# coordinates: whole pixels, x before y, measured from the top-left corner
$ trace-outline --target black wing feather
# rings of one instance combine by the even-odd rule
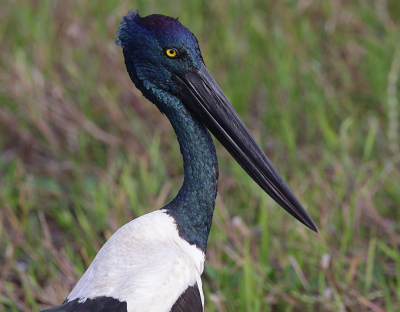
[[[110,297],[101,296],[93,299],[88,299],[82,303],[77,299],[63,303],[59,306],[42,311],[43,312],[127,312],[127,303]],[[188,286],[184,293],[180,296],[172,307],[171,312],[203,312],[203,307],[199,290],[196,282],[195,286]]]
[[[177,300],[173,306],[171,310],[171,312],[203,312],[203,307],[200,294],[197,284],[197,283],[193,286],[189,286],[185,291]]]
[[[103,297],[99,297],[92,299],[87,299],[84,303],[79,303],[79,298],[71,301],[65,302],[59,306],[42,311],[43,312],[127,312],[127,302],[122,302],[116,299],[109,297],[101,296]]]

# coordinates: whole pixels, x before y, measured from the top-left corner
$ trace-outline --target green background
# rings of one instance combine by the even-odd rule
[[[396,0],[251,1],[247,0],[177,1],[111,1],[1,0],[0,5],[0,311],[35,311],[59,304],[63,301],[103,244],[119,227],[136,217],[161,207],[175,196],[181,185],[183,176],[182,161],[175,135],[168,121],[134,86],[126,72],[121,49],[114,44],[115,33],[122,16],[130,9],[138,9],[143,16],[155,13],[176,17],[197,36],[207,67],[283,177],[315,221],[321,233],[315,234],[295,220],[263,193],[216,141],[220,170],[219,194],[210,237],[203,281],[207,311],[400,311],[400,164],[399,143],[400,3]]]

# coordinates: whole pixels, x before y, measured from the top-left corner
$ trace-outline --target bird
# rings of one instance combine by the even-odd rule
[[[117,230],[102,247],[87,270],[61,305],[44,311],[51,312],[137,312],[199,312],[204,311],[204,297],[201,278],[204,267],[207,243],[213,217],[219,177],[217,154],[210,131],[254,181],[282,207],[295,218],[313,231],[318,232],[317,227],[251,134],[207,69],[196,38],[177,18],[156,14],[143,17],[136,11],[130,11],[123,18],[117,31],[116,45],[121,46],[127,71],[136,88],[168,118],[176,134],[183,160],[184,174],[183,184],[175,198],[162,208],[134,219]]]

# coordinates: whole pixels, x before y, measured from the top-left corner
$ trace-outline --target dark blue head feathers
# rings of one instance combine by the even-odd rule
[[[133,31],[138,30],[138,29],[134,27],[139,27],[150,32],[148,33],[157,37],[168,36],[173,36],[180,37],[186,33],[190,34],[194,37],[187,28],[182,25],[177,19],[170,17],[158,14],[150,15],[146,17],[141,17],[138,11],[134,12],[130,11],[127,16],[123,17],[123,19],[117,32],[118,39],[117,37],[116,43],[124,48],[129,44],[131,36]]]
[[[162,105],[159,100],[160,92],[167,92],[172,95],[175,86],[172,78],[172,74],[183,75],[190,71],[198,71],[203,60],[201,55],[196,37],[175,18],[157,14],[141,17],[138,12],[130,12],[123,19],[117,32],[117,38],[116,43],[122,47],[128,72],[132,80],[138,89],[142,91],[143,95],[156,104],[163,111]],[[172,57],[168,54],[170,49],[176,52],[176,57]]]

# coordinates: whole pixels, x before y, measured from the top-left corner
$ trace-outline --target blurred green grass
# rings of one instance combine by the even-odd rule
[[[120,19],[130,9],[138,9],[143,16],[158,13],[176,17],[197,36],[207,67],[273,162],[319,227],[320,233],[315,235],[288,215],[260,190],[217,142],[221,175],[214,221],[208,245],[206,268],[203,277],[207,311],[400,311],[400,174],[399,133],[400,5],[397,0],[355,1],[322,0],[276,1],[109,1],[3,0],[0,6],[0,311],[35,311],[61,303],[104,243],[119,227],[136,217],[161,207],[175,196],[182,182],[183,172],[178,144],[167,119],[135,89],[126,72],[121,51],[113,42]]]

